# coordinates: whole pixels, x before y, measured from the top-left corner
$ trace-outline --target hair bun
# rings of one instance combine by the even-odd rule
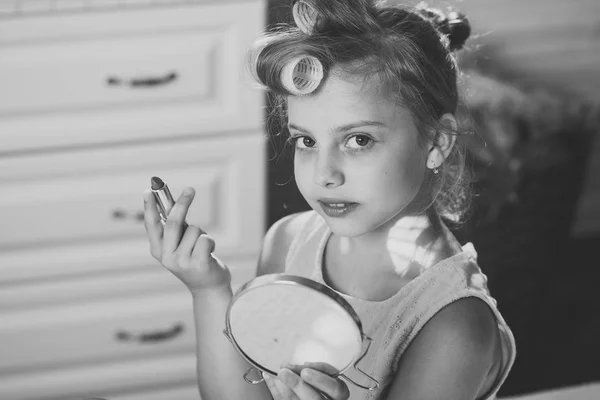
[[[464,45],[467,39],[469,38],[471,31],[470,23],[464,14],[456,11],[450,11],[447,16],[442,12],[440,10],[428,7],[425,3],[421,3],[416,7],[419,15],[420,15],[431,23],[435,28],[449,39],[449,50],[452,51],[460,50]]]
[[[447,15],[447,19],[446,23],[448,27],[448,31],[447,36],[449,37],[450,43],[449,47],[451,51],[460,50],[464,45],[467,39],[469,38],[471,31],[470,23],[464,14],[456,11],[452,11]]]

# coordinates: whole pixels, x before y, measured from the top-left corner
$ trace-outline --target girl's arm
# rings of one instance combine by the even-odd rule
[[[251,367],[237,352],[223,333],[226,311],[232,297],[231,288],[219,290],[192,292],[196,330],[197,372],[199,389],[202,400],[228,400],[233,399],[266,400],[271,399],[270,393],[265,383],[254,385],[246,383],[241,376]]]
[[[463,298],[445,307],[432,318],[417,335],[400,359],[397,375],[391,386],[387,400],[421,399],[434,400],[473,400],[478,397],[489,373],[500,355],[498,349],[499,336],[495,318],[487,305],[478,298]]]
[[[184,283],[192,293],[197,342],[197,369],[199,390],[203,400],[229,400],[233,399],[268,400],[271,396],[266,384],[250,385],[243,380],[242,376],[250,367],[236,351],[223,333],[226,311],[232,297],[231,276],[228,268],[216,257],[212,254],[215,248],[215,241],[200,228],[185,223],[186,216],[195,194],[194,188],[186,188],[171,210],[164,226],[159,215],[156,202],[150,190],[145,191],[144,196],[145,217],[144,221],[149,241],[152,256]]]
[[[267,400],[272,398],[271,393],[264,382],[256,385],[252,385],[245,382],[241,376],[252,367],[237,352],[229,341],[223,334],[225,315],[232,296],[231,286],[225,289],[192,291],[197,339],[197,363],[198,383],[202,400],[228,400],[233,399],[256,400]],[[266,274],[283,272],[285,267],[285,260],[289,246],[298,226],[298,221],[291,215],[281,219],[271,226],[265,236],[257,268],[257,276]]]

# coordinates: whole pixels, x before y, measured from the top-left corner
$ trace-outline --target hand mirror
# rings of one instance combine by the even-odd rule
[[[275,376],[281,367],[288,364],[299,366],[321,363],[326,364],[328,371],[336,371],[333,376],[342,378],[356,386],[372,391],[379,386],[378,382],[358,368],[357,364],[367,353],[372,340],[363,333],[361,321],[349,303],[337,293],[328,287],[310,279],[294,275],[280,274],[269,274],[254,278],[239,288],[234,295],[226,313],[226,326],[224,333],[241,355],[253,366],[243,375],[246,382],[253,384],[261,383],[264,378],[253,380],[249,376],[253,370]],[[351,367],[374,383],[369,387],[357,383],[343,374]],[[366,342],[366,347],[363,352],[363,346]]]

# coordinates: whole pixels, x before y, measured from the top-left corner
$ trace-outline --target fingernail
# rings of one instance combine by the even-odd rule
[[[278,375],[279,379],[287,385],[290,386],[294,386],[299,382],[300,378],[300,377],[290,370],[285,368],[284,368],[279,371]]]
[[[187,187],[183,189],[183,195],[187,196],[191,196],[194,192],[193,188]]]
[[[315,372],[312,370],[308,368],[306,368],[301,371],[301,377],[303,378],[310,379],[315,377]]]

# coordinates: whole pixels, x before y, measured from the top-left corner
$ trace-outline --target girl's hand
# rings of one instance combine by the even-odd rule
[[[299,375],[290,369],[286,368],[282,368],[279,372],[277,377],[271,377],[266,374],[262,374],[274,400],[322,400],[326,399],[335,400],[348,400],[350,395],[347,385],[342,381],[316,369],[303,367]]]
[[[231,280],[231,274],[227,267],[219,260],[211,254],[215,248],[215,241],[198,227],[185,224],[185,217],[196,193],[192,187],[184,188],[182,194],[176,202],[169,214],[166,223],[163,228],[154,197],[150,190],[144,191],[144,223],[149,241],[151,255],[183,282],[193,293],[199,291],[230,286]]]

